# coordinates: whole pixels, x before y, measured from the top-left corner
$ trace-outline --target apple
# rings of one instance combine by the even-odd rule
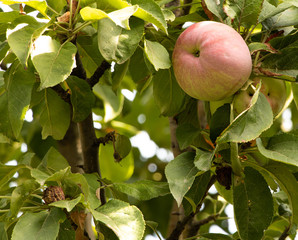
[[[286,101],[287,95],[286,85],[284,81],[268,77],[257,77],[253,79],[253,85],[256,86],[260,81],[261,79],[262,83],[260,91],[263,93],[270,104],[274,116],[277,116],[281,111]],[[234,110],[237,115],[239,114],[249,107],[254,91],[251,87],[248,87],[247,90],[243,91],[239,91],[235,96],[233,102],[234,100]]]
[[[194,24],[187,28],[178,38],[174,48],[172,57],[174,73],[178,83],[183,90],[189,95],[194,98],[207,101],[216,101],[224,99],[232,95],[241,88],[248,79],[251,73],[252,67],[251,55],[245,42],[237,31],[227,25],[212,21],[203,21]]]

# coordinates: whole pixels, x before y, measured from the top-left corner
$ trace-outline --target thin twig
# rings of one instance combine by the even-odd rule
[[[279,238],[279,240],[284,240],[289,236],[289,232],[288,234],[290,227],[289,226],[285,228],[285,229]]]

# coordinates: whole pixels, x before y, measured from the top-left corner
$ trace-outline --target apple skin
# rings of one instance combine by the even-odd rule
[[[203,21],[194,24],[187,28],[178,38],[175,45],[172,57],[174,73],[178,83],[183,90],[189,95],[194,98],[207,101],[216,101],[224,99],[232,95],[241,88],[248,79],[251,73],[252,67],[251,55],[245,42],[237,31],[227,25],[212,21]]]
[[[272,78],[266,77],[257,77],[253,79],[253,85],[257,86],[256,85],[262,80],[262,85],[260,91],[263,93],[270,104],[274,116],[277,116],[281,111],[286,101],[287,95],[286,85],[284,81]],[[234,110],[237,115],[238,115],[242,112],[249,107],[253,93],[254,93],[253,89],[249,87],[246,91],[239,91],[236,95],[235,93],[234,102]]]

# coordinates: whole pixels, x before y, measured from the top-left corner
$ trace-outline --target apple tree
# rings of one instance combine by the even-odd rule
[[[153,234],[158,239],[231,239],[252,240],[295,239],[298,221],[298,82],[298,5],[296,0],[233,0],[229,1],[219,0],[47,0],[1,0],[0,14],[0,240],[41,239],[99,239],[142,240]],[[219,27],[204,34],[190,32],[189,39],[195,40],[195,34],[200,36],[209,50],[207,60],[202,46],[199,50],[193,47],[197,42],[181,45],[186,49],[193,48],[191,58],[173,53],[178,38],[190,25],[204,21],[220,22]],[[219,83],[224,86],[220,91],[222,98],[201,98],[198,91],[214,96]],[[231,230],[231,221],[228,210],[233,206],[235,230]],[[181,79],[187,83],[193,97],[182,90]],[[200,69],[196,68],[198,59],[206,64]],[[227,40],[230,28],[237,35]],[[247,61],[243,64],[238,64],[245,52]],[[225,82],[235,73],[241,73],[230,82]],[[222,230],[216,233],[210,229],[215,225]],[[207,73],[198,83],[197,74]],[[239,41],[244,41],[240,48],[234,51]],[[212,76],[205,85],[206,76]]]

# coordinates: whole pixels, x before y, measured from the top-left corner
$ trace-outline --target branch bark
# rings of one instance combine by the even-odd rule
[[[63,139],[58,142],[58,147],[59,151],[66,159],[71,167],[71,171],[74,173],[83,173],[83,162],[81,149],[81,145],[78,134],[79,134],[77,124],[71,121],[69,129],[67,130],[66,134]]]

